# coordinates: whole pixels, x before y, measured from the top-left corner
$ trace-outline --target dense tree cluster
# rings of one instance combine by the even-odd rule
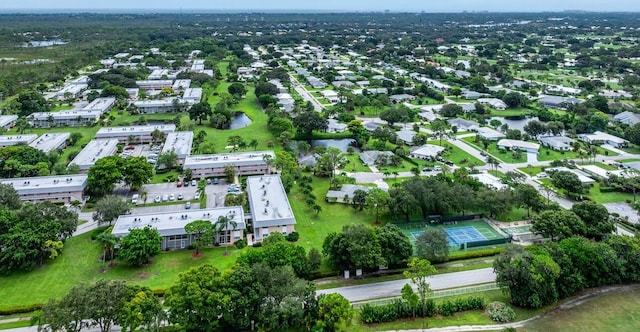
[[[121,182],[135,190],[139,189],[143,185],[149,182],[153,174],[153,166],[143,157],[129,157],[123,158],[119,156],[109,156],[98,160],[89,170],[87,183],[88,191],[97,196],[103,196],[112,192],[117,184]]]
[[[528,248],[512,245],[494,261],[494,269],[497,275],[497,282],[508,291],[513,304],[523,307],[538,308],[554,302],[560,298],[570,296],[585,288],[628,282],[640,282],[640,265],[637,260],[640,255],[640,242],[635,238],[625,236],[611,235],[605,241],[597,242],[579,237],[573,237],[564,239],[559,242],[550,242],[544,245],[536,245]]]
[[[20,204],[18,195],[10,185],[0,184],[0,188],[2,192],[2,203],[0,209],[0,273],[8,273],[21,270],[30,270],[42,265],[47,260],[54,259],[61,254],[65,240],[72,235],[76,229],[78,220],[77,214],[73,213],[62,207],[49,202]]]
[[[43,176],[50,175],[52,166],[57,161],[58,157],[57,153],[53,152],[48,155],[42,151],[27,145],[18,145],[0,148],[0,177],[5,178]]]

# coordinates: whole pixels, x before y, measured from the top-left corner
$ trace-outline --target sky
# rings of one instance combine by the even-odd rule
[[[104,0],[100,1],[92,0],[0,0],[0,11],[43,11],[114,10],[119,9],[130,10],[165,11],[170,10],[188,12],[198,9],[217,11],[231,10],[236,11],[297,11],[379,11],[384,10],[421,12],[459,12],[463,11],[526,12],[575,10],[598,11],[640,11],[640,1],[636,0],[449,0],[445,1],[431,0],[324,0],[317,1],[293,0],[144,0]]]
[[[326,0],[315,1],[303,0],[162,0],[109,0],[105,1],[85,0],[1,0],[0,5],[0,11],[21,12],[34,10],[38,11],[119,10],[132,10],[197,12],[197,9],[216,11],[230,10],[235,11],[319,11],[379,11],[384,10],[421,12],[456,12],[467,11],[522,12],[576,10],[601,11],[640,11],[640,1],[636,0],[449,0],[445,1],[431,0]]]

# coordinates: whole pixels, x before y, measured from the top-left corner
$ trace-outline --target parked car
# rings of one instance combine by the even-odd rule
[[[162,197],[162,201],[164,202],[168,201],[169,197],[167,194],[164,194]]]
[[[177,187],[179,188],[183,186],[183,183],[180,181],[177,182]]]
[[[189,181],[185,180],[183,183],[184,187],[188,187],[189,185]]]
[[[213,184],[216,185],[220,184],[219,183],[219,179],[218,178],[214,178],[213,180]]]
[[[443,162],[445,163],[445,164],[449,166],[454,166],[454,163],[451,161],[447,161],[449,160]]]
[[[536,175],[538,179],[539,178],[547,178],[549,177],[547,173],[543,172],[542,172],[540,173],[539,173]]]
[[[185,205],[185,209],[190,209],[191,207],[191,202],[186,202]]]
[[[199,198],[200,200],[200,192],[196,192],[195,197],[194,195],[194,199],[198,200]]]
[[[211,179],[209,178],[206,179],[206,184],[209,185],[213,184],[212,183]]]
[[[488,154],[486,152],[482,151],[480,153],[481,156],[488,156]]]
[[[154,200],[155,203],[157,203],[161,202],[161,196],[159,195],[157,195]]]
[[[139,194],[134,194],[132,197],[131,202],[132,204],[137,205],[139,201],[139,196],[140,198]]]
[[[439,172],[442,171],[442,167],[440,166],[434,166],[433,171]]]
[[[426,167],[421,170],[424,172],[428,172],[432,171],[430,168]]]
[[[169,197],[169,201],[174,201],[176,199],[175,194],[170,194]]]
[[[193,186],[197,186],[197,182],[194,178],[191,182],[192,187]]]
[[[126,150],[134,150],[135,148],[135,146],[127,146],[123,149]]]
[[[179,200],[183,200],[184,196],[181,192],[179,195],[178,193],[177,199]]]

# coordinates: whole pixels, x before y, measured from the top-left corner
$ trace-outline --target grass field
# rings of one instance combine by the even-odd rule
[[[618,202],[623,202],[627,200],[632,200],[634,196],[630,193],[612,192],[602,193],[600,190],[600,184],[595,182],[589,191],[588,196],[590,198],[595,202],[599,204]]]
[[[153,263],[145,267],[136,268],[120,265],[103,271],[104,266],[99,260],[101,249],[98,244],[90,240],[90,234],[85,234],[67,240],[62,255],[55,260],[47,262],[45,266],[29,272],[15,273],[8,276],[0,276],[0,307],[16,306],[47,302],[49,298],[62,296],[75,284],[86,282],[93,282],[100,279],[117,279],[157,289],[165,289],[171,286],[180,273],[193,266],[206,263],[211,264],[222,270],[226,269],[232,266],[240,252],[234,248],[229,248],[231,255],[223,256],[224,248],[216,248],[204,249],[204,255],[196,260],[192,256],[192,251],[180,251],[164,252],[153,258]]]
[[[507,151],[503,149],[499,149],[497,146],[497,142],[493,142],[487,147],[486,151],[492,155],[506,163],[523,163],[527,161],[526,153],[521,153],[519,158],[515,158],[513,152]],[[471,144],[484,151],[480,142],[475,142],[475,136],[470,137],[466,137],[462,139],[470,144]]]
[[[640,287],[636,286],[630,286],[589,300],[584,303],[572,308],[549,313],[542,318],[533,321],[517,331],[530,332],[563,331],[566,332],[590,332],[637,331],[640,324]]]
[[[375,222],[375,214],[366,210],[362,211],[357,210],[348,205],[336,203],[327,203],[324,199],[329,188],[329,179],[313,177],[313,181],[311,185],[313,189],[313,193],[317,198],[316,202],[322,207],[322,211],[318,215],[308,207],[299,191],[299,187],[295,185],[288,196],[292,209],[297,221],[296,227],[296,231],[300,233],[300,239],[297,243],[307,249],[314,248],[321,250],[324,239],[330,232],[340,232],[343,226],[349,224],[364,224],[373,225]],[[380,216],[381,224],[384,224],[387,220],[388,216],[381,214]]]
[[[452,161],[455,164],[459,166],[464,166],[468,167],[472,165],[475,166],[482,166],[486,163],[467,153],[456,146],[447,142],[443,140],[441,145],[447,149],[442,153],[442,157],[446,160]],[[433,141],[429,141],[428,144],[439,145],[441,140],[435,140]]]
[[[364,165],[360,159],[358,153],[353,153],[355,154],[346,154],[345,156],[348,161],[349,161],[347,165],[344,167],[343,171],[350,172],[371,172],[371,170],[368,166]]]

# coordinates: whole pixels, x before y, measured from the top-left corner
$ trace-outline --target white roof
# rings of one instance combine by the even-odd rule
[[[434,157],[438,155],[440,153],[445,150],[445,148],[441,146],[429,144],[426,144],[421,146],[410,152],[411,155],[421,156],[428,157]]]
[[[17,115],[4,115],[0,116],[0,127],[4,127],[11,123],[16,121],[18,117]]]
[[[174,132],[176,128],[175,124],[166,124],[162,125],[147,125],[143,126],[113,127],[104,127],[100,128],[96,134],[95,138],[109,138],[135,136],[141,136],[150,135],[153,131],[157,129],[166,134]]]
[[[87,174],[77,174],[75,175],[65,175],[55,176],[37,177],[2,179],[1,178],[0,183],[11,185],[17,191],[20,196],[29,195],[49,193],[82,191],[86,188]]]
[[[97,98],[90,103],[81,110],[86,111],[97,111],[101,113],[104,113],[111,109],[114,105],[116,101],[116,98],[112,97],[108,97],[106,98]]]
[[[563,171],[572,173],[576,175],[581,182],[585,184],[593,183],[596,181],[595,180],[591,178],[588,174],[582,171],[576,169],[572,169],[565,167],[556,167],[554,168],[548,168],[545,172],[551,173],[557,171]]]
[[[511,148],[519,148],[527,150],[531,149],[532,150],[539,150],[540,145],[536,143],[529,142],[520,140],[505,139],[501,139],[498,143],[497,145],[499,146]]]
[[[38,135],[36,134],[23,134],[19,135],[0,135],[0,147],[12,146],[20,144],[29,144],[33,141],[37,139]]]
[[[183,99],[196,100],[200,100],[202,96],[203,92],[202,88],[188,88],[184,91],[183,95]]]
[[[51,117],[54,121],[59,120],[67,120],[76,119],[79,117],[85,119],[93,119],[97,120],[102,113],[98,111],[87,111],[80,110],[76,111],[70,111],[48,112],[38,112],[30,114],[28,118],[39,121],[47,121]]]
[[[223,167],[230,164],[236,166],[259,165],[266,165],[264,159],[264,155],[271,155],[274,159],[276,154],[272,151],[259,151],[257,152],[249,152],[229,153],[206,155],[197,155],[186,157],[184,164],[184,169],[193,169],[208,168]]]
[[[254,229],[264,227],[287,225],[295,224],[296,221],[283,186],[279,175],[265,175],[263,176],[252,176],[247,178],[247,190]]]
[[[622,138],[606,133],[599,131],[597,131],[591,134],[580,134],[579,137],[584,139],[585,138],[589,140],[590,141],[609,141],[619,143],[629,142],[628,141]]]
[[[113,155],[117,150],[118,139],[104,139],[100,140],[94,139],[89,142],[85,147],[73,160],[70,164],[74,164],[80,167],[81,170],[86,170],[90,168],[99,159]]]
[[[471,174],[470,176],[489,187],[490,187],[496,190],[500,190],[508,187],[506,184],[502,183],[502,181],[497,177],[489,173],[480,173],[478,174]]]
[[[493,129],[488,127],[478,127],[477,130],[478,136],[485,138],[502,138],[506,136],[504,134]]]
[[[113,229],[112,234],[120,237],[127,235],[130,229],[137,229],[149,226],[157,230],[163,236],[182,235],[186,234],[184,228],[187,224],[196,220],[209,220],[215,224],[220,216],[226,216],[233,219],[237,224],[236,229],[238,230],[246,228],[244,212],[241,206],[233,206],[231,207],[225,207],[189,210],[184,210],[139,214],[121,215],[117,220]],[[226,230],[233,230],[231,224]]]
[[[66,144],[66,142],[70,137],[70,132],[64,132],[60,133],[49,133],[42,135],[28,145],[42,151],[46,153],[57,149]]]
[[[191,80],[189,79],[177,79],[173,84],[172,89],[175,90],[183,89],[187,89],[189,88],[191,84]]]
[[[185,158],[191,154],[191,149],[194,135],[192,131],[185,131],[181,132],[173,132],[168,134],[162,151],[163,153],[168,152],[173,150],[177,155],[179,159]]]

